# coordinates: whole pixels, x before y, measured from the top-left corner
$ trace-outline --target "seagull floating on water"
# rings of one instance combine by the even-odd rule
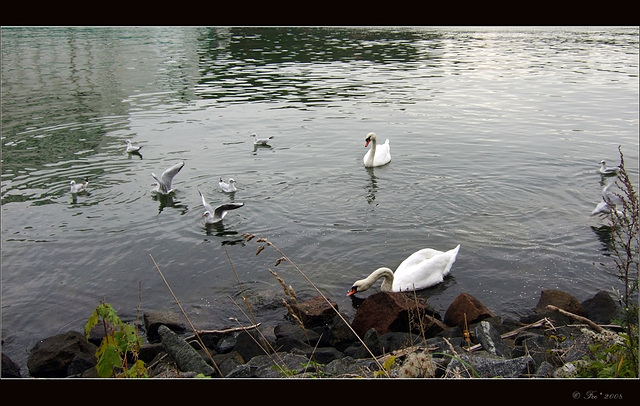
[[[87,176],[81,184],[75,184],[77,183],[73,180],[70,181],[70,191],[72,194],[76,194],[85,190],[88,185],[89,181]]]
[[[169,194],[173,190],[171,187],[172,181],[175,176],[184,166],[184,162],[180,162],[165,170],[159,179],[154,173],[151,174],[157,183],[156,191],[163,194]]]
[[[200,190],[198,188],[198,191],[200,194],[205,211],[202,215],[205,219],[205,224],[212,224],[220,222],[226,215],[229,210],[233,210],[242,207],[245,203],[228,203],[220,205],[214,208],[211,207]]]
[[[237,191],[237,189],[235,185],[235,180],[231,178],[229,179],[228,183],[223,180],[223,178],[220,178],[219,183],[219,185],[224,192],[231,193]]]
[[[142,147],[140,146],[136,146],[132,145],[130,140],[128,139],[125,141],[127,146],[126,148],[126,152],[129,153],[139,153]]]
[[[604,175],[614,175],[619,173],[620,168],[619,166],[613,167],[608,167],[607,168],[606,163],[604,160],[600,161],[601,167],[600,166],[599,172]]]
[[[592,216],[597,215],[604,214],[602,215],[610,214],[612,210],[616,211],[618,215],[622,215],[622,212],[616,207],[622,207],[623,203],[621,197],[608,189],[615,183],[610,183],[609,185],[605,186],[602,192],[602,200],[591,213]]]
[[[274,138],[274,136],[271,136],[267,138],[258,138],[256,134],[254,133],[250,135],[252,136],[253,140],[254,145],[256,145],[268,146],[268,141]]]

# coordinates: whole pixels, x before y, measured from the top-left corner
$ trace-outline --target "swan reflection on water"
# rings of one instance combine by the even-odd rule
[[[370,182],[364,188],[366,191],[366,199],[368,204],[372,204],[375,201],[378,188],[377,183],[377,178],[374,173],[374,169],[370,167],[365,168],[369,174],[370,178]]]

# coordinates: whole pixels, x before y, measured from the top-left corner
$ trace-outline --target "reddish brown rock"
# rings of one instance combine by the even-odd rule
[[[458,326],[465,329],[465,321],[467,328],[470,324],[475,323],[487,318],[493,317],[496,315],[473,296],[467,293],[461,293],[450,305],[445,313],[444,322],[450,326]]]
[[[318,295],[310,299],[302,302],[296,302],[290,303],[291,307],[307,328],[331,323],[336,315],[336,310],[338,310],[338,306],[335,302],[330,301],[335,309],[335,311],[322,296]]]
[[[585,317],[587,314],[581,303],[573,296],[565,292],[558,290],[551,290],[542,290],[540,299],[536,307],[535,312],[538,314],[548,312],[547,305],[552,305],[571,313]]]
[[[429,306],[423,300],[408,296],[404,293],[380,292],[366,298],[360,306],[352,323],[352,327],[357,334],[362,337],[369,329],[374,328],[380,336],[388,332],[412,332],[430,337],[447,328],[433,313]]]

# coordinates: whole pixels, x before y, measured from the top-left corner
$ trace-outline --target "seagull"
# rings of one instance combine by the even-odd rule
[[[75,184],[77,183],[73,180],[70,181],[70,191],[72,194],[76,194],[85,190],[89,182],[88,177],[85,177],[84,181],[80,184]]]
[[[251,134],[251,136],[253,139],[254,146],[255,145],[259,145],[268,146],[268,142],[269,140],[274,138],[275,137],[271,136],[266,139],[259,139],[255,133]]]
[[[603,159],[602,161],[600,161],[601,166],[599,170],[600,173],[604,175],[611,175],[618,174],[620,169],[620,167],[619,166],[613,167],[608,167],[607,168],[606,163]]]
[[[611,210],[615,210],[618,215],[623,215],[621,211],[616,208],[623,205],[622,198],[608,189],[615,183],[611,183],[605,187],[602,192],[602,200],[591,213],[592,216],[602,214],[610,214]]]
[[[142,147],[140,146],[136,146],[132,145],[130,140],[128,139],[125,141],[127,145],[126,150],[127,153],[139,153],[139,152]]]
[[[229,180],[227,184],[222,178],[220,178],[219,183],[219,185],[224,192],[231,193],[237,191],[237,189],[235,185],[235,180],[231,178]]]
[[[245,203],[228,203],[220,205],[213,209],[205,199],[205,198],[201,191],[197,189],[200,194],[205,211],[202,215],[205,219],[205,224],[212,224],[220,222],[226,215],[229,210],[233,210],[242,207]]]
[[[174,177],[184,166],[184,162],[180,162],[165,170],[159,179],[154,173],[151,174],[157,183],[156,191],[165,194],[169,194],[173,190],[171,187],[172,181]]]

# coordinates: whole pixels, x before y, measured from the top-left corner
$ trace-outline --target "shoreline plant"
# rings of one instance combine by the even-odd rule
[[[631,179],[625,167],[623,153],[619,145],[620,162],[618,175],[615,182],[619,192],[614,192],[619,201],[617,205],[611,208],[608,218],[611,241],[608,247],[619,278],[624,286],[622,292],[614,288],[614,293],[621,304],[621,312],[619,320],[614,320],[625,330],[616,337],[601,334],[594,338],[590,356],[579,364],[579,374],[583,377],[637,378],[639,374],[638,361],[638,326],[639,322],[638,301],[638,287],[640,263],[639,259],[640,247],[639,201]]]

